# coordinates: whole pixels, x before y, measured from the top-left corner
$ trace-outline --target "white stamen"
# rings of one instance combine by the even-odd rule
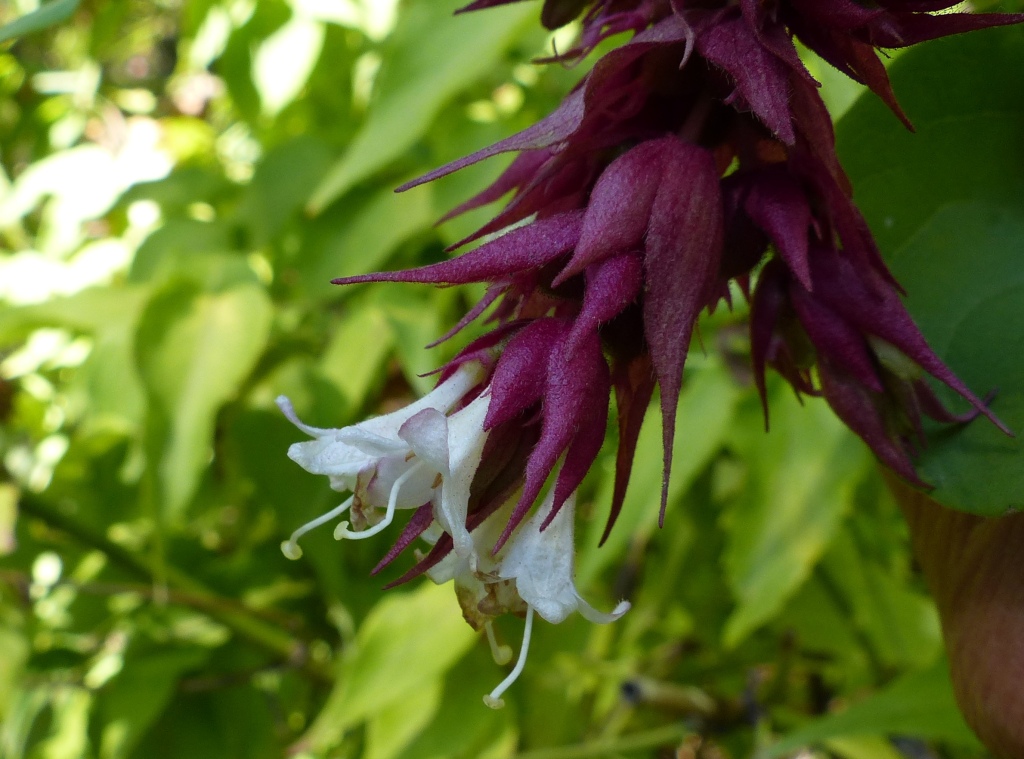
[[[350,496],[347,500],[334,509],[301,526],[292,533],[289,539],[281,544],[281,549],[286,558],[297,561],[302,555],[302,551],[297,542],[301,536],[340,515],[352,505],[355,496]]]
[[[530,642],[534,615],[534,610],[532,606],[528,606],[526,616],[523,641],[518,660],[510,674],[489,694],[483,697],[484,704],[493,709],[499,709],[504,707],[504,702],[500,697],[520,676],[525,666]]]
[[[505,644],[500,644],[497,640],[493,628],[493,623],[489,621],[485,623],[485,632],[491,651],[493,660],[500,666],[506,665],[512,659],[513,653],[511,647]]]
[[[334,532],[335,540],[348,539],[365,539],[377,534],[389,526],[393,520],[396,509],[397,500],[401,486],[413,476],[418,470],[424,466],[425,462],[420,459],[400,476],[395,481],[390,492],[389,499],[384,519],[379,523],[367,529],[356,532],[348,530],[348,521],[340,522]]]

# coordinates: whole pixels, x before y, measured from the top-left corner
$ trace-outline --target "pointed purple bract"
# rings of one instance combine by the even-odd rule
[[[735,83],[736,92],[762,122],[787,145],[793,145],[795,138],[789,104],[788,67],[761,44],[743,17],[737,12],[727,19],[717,20],[697,36],[697,50],[708,60],[725,71]]]
[[[792,283],[789,289],[790,300],[800,321],[817,350],[857,380],[860,384],[877,393],[883,393],[884,389],[864,335],[849,324],[840,316],[819,302],[798,283]]]
[[[462,284],[498,279],[513,273],[541,267],[572,248],[579,238],[582,221],[582,212],[570,212],[545,219],[517,228],[457,258],[415,269],[359,275],[331,280],[336,285],[389,281],[443,284]]]
[[[526,183],[550,157],[550,153],[542,150],[533,150],[520,153],[500,176],[483,191],[451,210],[438,220],[438,225],[467,212],[496,201],[508,193]]]
[[[592,446],[598,425],[603,438],[607,415],[610,381],[608,368],[602,353],[599,338],[594,334],[580,344],[571,359],[564,356],[563,343],[550,352],[543,398],[543,423],[540,437],[527,462],[523,492],[494,550],[499,550],[528,512],[562,453],[573,446],[577,447],[571,458],[567,454],[566,465],[573,464],[568,471],[563,467],[561,489],[556,482],[556,493],[563,501],[556,500],[551,513],[556,513],[571,491],[565,489],[571,481],[580,480],[598,452]],[[581,466],[589,455],[589,460],[581,472]],[[569,324],[565,324],[566,336]]]
[[[376,575],[392,562],[428,528],[434,519],[432,504],[428,502],[417,509],[395,543],[386,554],[371,571],[371,575]]]
[[[751,220],[769,235],[786,264],[804,287],[809,290],[813,289],[808,258],[808,235],[813,220],[806,193],[790,175],[781,171],[762,172],[752,183],[744,203],[745,210]]]
[[[428,173],[397,188],[395,192],[403,192],[447,175],[491,157],[505,152],[531,150],[549,147],[565,140],[579,128],[584,116],[584,89],[578,88],[566,98],[554,112],[544,119],[523,131],[490,146]]]
[[[529,324],[509,342],[498,361],[491,383],[491,400],[483,427],[488,430],[512,420],[541,399],[546,381],[546,371],[552,352],[562,341],[565,331],[565,325],[562,321],[551,318],[537,320]]]
[[[580,342],[590,333],[596,333],[600,325],[611,320],[636,300],[640,293],[643,283],[643,263],[638,253],[624,253],[589,266],[586,272],[586,283],[582,305],[566,344],[566,354],[571,356]]]
[[[663,143],[664,170],[653,206],[645,250],[646,289],[643,307],[645,334],[660,389],[663,422],[664,472],[661,503],[661,522],[667,505],[668,481],[670,475],[677,400],[681,389],[682,375],[691,336],[698,315],[705,304],[719,267],[723,234],[723,212],[718,170],[711,154],[702,148],[674,139]]]
[[[616,458],[616,473],[610,512],[600,544],[607,540],[622,508],[631,474],[634,456],[642,425],[655,388],[655,381],[649,355],[641,354],[615,371],[612,379],[616,394],[619,436]]]
[[[909,455],[901,441],[891,433],[868,391],[854,379],[830,366],[825,359],[819,365],[819,375],[824,396],[833,410],[848,427],[865,441],[879,459],[911,484],[924,488],[929,486],[917,476]]]
[[[881,298],[866,287],[857,271],[835,251],[822,250],[814,255],[814,278],[822,298],[853,324],[866,333],[880,338],[891,344],[930,374],[962,396],[1006,434],[1013,434],[958,377],[943,363],[929,346],[894,291],[887,292]]]
[[[603,172],[594,187],[587,205],[579,242],[570,261],[554,281],[556,285],[573,275],[581,272],[589,265],[618,252],[639,248],[648,227],[651,210],[663,166],[661,159],[663,140],[649,140],[628,151],[611,163]]]

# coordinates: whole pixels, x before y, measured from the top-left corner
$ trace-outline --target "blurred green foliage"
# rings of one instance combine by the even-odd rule
[[[421,374],[442,363],[458,345],[423,350],[464,312],[480,291],[393,285],[335,289],[331,277],[435,261],[483,218],[479,213],[434,228],[433,221],[496,175],[503,161],[490,162],[403,195],[391,193],[400,182],[532,123],[550,111],[583,70],[529,65],[550,44],[530,3],[454,18],[452,0],[134,0],[83,0],[66,22],[41,28],[35,2],[19,0],[0,9],[9,36],[32,32],[0,52],[0,446],[0,756],[37,759],[302,756],[429,759],[529,757],[983,757],[952,705],[935,610],[911,564],[904,526],[864,447],[817,401],[799,405],[785,386],[773,385],[772,433],[767,436],[748,373],[742,309],[714,314],[702,327],[707,351],[689,362],[666,526],[656,529],[661,446],[657,414],[647,420],[625,509],[607,546],[596,548],[612,492],[612,445],[584,486],[577,580],[594,599],[632,598],[634,609],[615,626],[594,627],[579,619],[537,629],[526,673],[497,713],[480,699],[504,674],[462,619],[452,591],[423,582],[381,593],[408,565],[368,574],[387,546],[373,541],[336,544],[326,530],[309,535],[301,562],[286,562],[278,545],[295,527],[334,505],[335,494],[284,456],[301,436],[272,405],[281,392],[314,424],[339,427],[406,402],[431,386]],[[498,632],[517,647],[522,622],[506,618]],[[829,95],[835,114],[849,107],[855,89]]]

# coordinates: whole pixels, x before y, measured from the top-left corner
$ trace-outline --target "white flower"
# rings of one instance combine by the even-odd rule
[[[525,666],[535,613],[551,623],[560,623],[576,610],[588,620],[598,623],[609,623],[618,619],[631,608],[629,601],[621,601],[611,613],[602,613],[593,608],[577,591],[574,579],[574,524],[576,493],[571,495],[544,531],[540,527],[553,509],[553,487],[535,515],[517,528],[500,561],[498,577],[503,580],[514,580],[517,592],[527,606],[523,643],[515,666],[508,676],[484,698],[485,705],[497,709],[504,705],[500,695],[518,679]]]
[[[622,600],[611,613],[599,612],[578,593],[574,580],[574,523],[576,500],[575,492],[570,496],[545,530],[540,532],[540,527],[553,509],[553,487],[536,514],[518,528],[501,563],[499,574],[503,579],[514,579],[519,594],[542,618],[552,623],[560,623],[576,610],[589,621],[604,624],[617,620],[631,608],[629,602]]]
[[[459,556],[454,551],[426,572],[435,583],[453,582],[464,617],[476,629],[485,629],[496,662],[503,664],[510,660],[511,651],[496,641],[491,621],[498,615],[508,612],[520,614],[525,610],[526,621],[520,654],[512,671],[483,701],[492,708],[501,708],[504,704],[500,696],[520,675],[525,667],[535,613],[551,623],[561,623],[575,610],[592,622],[607,623],[617,620],[629,610],[631,603],[622,600],[610,614],[597,611],[579,594],[574,582],[574,523],[576,496],[572,494],[543,532],[538,529],[553,509],[553,489],[534,515],[517,528],[509,542],[494,556],[492,550],[518,500],[518,494],[479,525],[471,534],[472,550],[468,556]],[[440,532],[435,527],[423,536],[433,543]]]
[[[309,472],[329,476],[332,489],[354,493],[338,507],[297,529],[281,548],[290,559],[302,556],[296,540],[308,531],[341,515],[350,506],[361,522],[377,516],[372,510],[385,510],[377,524],[359,531],[348,530],[348,522],[341,522],[335,532],[335,538],[365,538],[377,534],[392,522],[396,508],[415,508],[432,501],[442,524],[453,525],[458,551],[464,555],[472,544],[464,525],[470,484],[479,462],[486,436],[482,428],[488,398],[483,395],[449,418],[446,414],[484,377],[483,368],[476,362],[464,365],[428,395],[401,410],[340,429],[316,428],[299,421],[289,400],[282,395],[276,400],[286,417],[315,440],[293,444],[287,455]]]

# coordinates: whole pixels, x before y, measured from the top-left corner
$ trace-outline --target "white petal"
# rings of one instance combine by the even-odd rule
[[[335,431],[334,438],[339,444],[346,445],[360,451],[369,456],[376,457],[395,454],[408,451],[408,445],[397,437],[397,427],[392,436],[379,435],[368,427],[375,419]]]
[[[277,397],[275,402],[287,419],[304,432],[313,437],[317,437],[335,432],[337,430],[313,427],[302,422],[298,417],[294,409],[292,402],[286,396],[282,395]]]
[[[559,623],[576,610],[591,622],[604,623],[615,621],[629,610],[630,602],[622,601],[611,613],[603,613],[593,608],[577,591],[574,581],[574,515],[576,503],[575,492],[569,497],[547,528],[541,533],[539,529],[553,508],[553,491],[549,493],[536,514],[518,528],[508,545],[507,552],[501,561],[500,576],[515,579],[517,592],[525,602],[536,609],[537,613],[548,622]]]
[[[487,436],[483,429],[483,422],[486,415],[490,396],[479,396],[470,405],[448,418],[449,433],[450,475],[442,482],[440,502],[435,504],[435,518],[453,538],[455,554],[467,559],[475,555],[473,541],[466,525],[471,484],[479,466]]]
[[[575,494],[566,501],[554,519],[543,532],[538,529],[552,509],[554,492],[550,492],[538,512],[518,529],[501,564],[500,575],[506,578],[515,578],[517,590],[525,602],[534,608],[541,617],[552,623],[560,623],[578,607],[579,596],[574,585],[574,526]]]
[[[631,602],[623,600],[619,602],[612,612],[606,613],[598,611],[585,600],[577,594],[578,610],[583,617],[589,621],[599,624],[605,624],[613,622],[622,617],[631,607]]]
[[[405,422],[425,409],[434,409],[446,415],[483,377],[484,373],[480,362],[472,362],[461,367],[450,377],[425,396],[414,402],[392,413],[367,420],[354,427],[363,431],[384,438],[394,440],[398,438],[399,431]]]
[[[308,472],[336,477],[352,478],[368,465],[372,464],[376,457],[369,456],[351,446],[326,438],[292,444],[289,448],[288,456]]]
[[[398,436],[409,445],[410,449],[434,471],[445,477],[449,475],[449,466],[448,425],[446,416],[438,410],[430,408],[422,410],[408,419],[399,430]]]

